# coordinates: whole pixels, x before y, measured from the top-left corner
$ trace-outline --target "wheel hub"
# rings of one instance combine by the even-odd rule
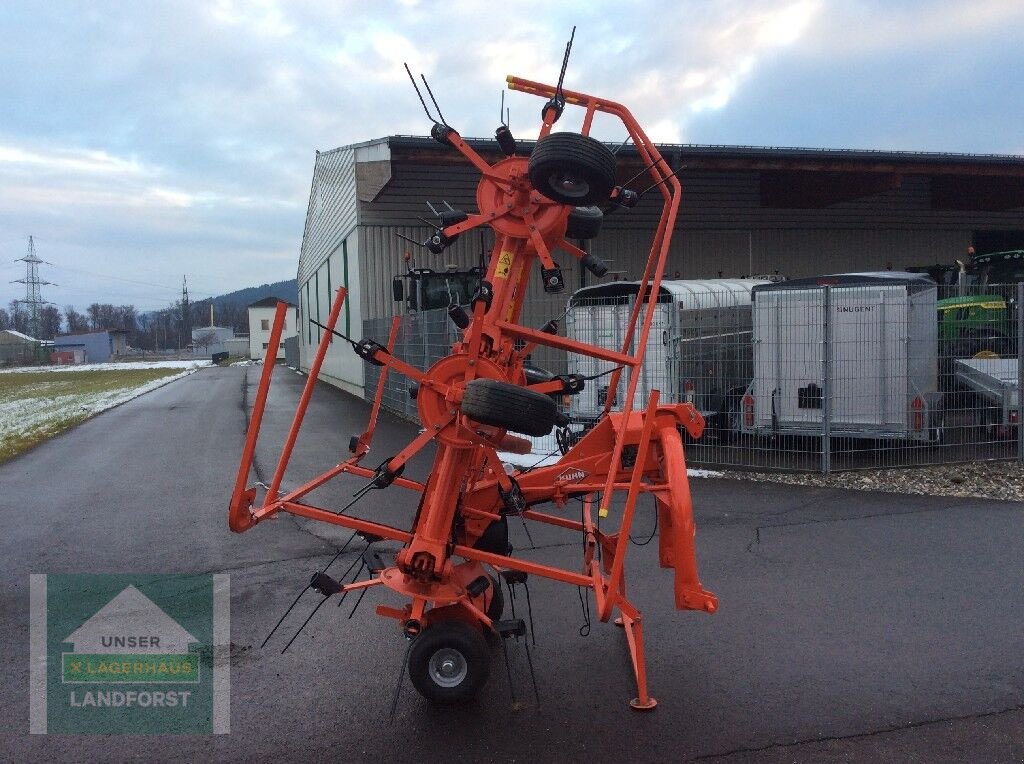
[[[554,172],[549,178],[549,183],[551,187],[556,189],[564,194],[575,197],[582,197],[589,193],[589,185],[585,180],[570,172]]]
[[[458,686],[464,681],[468,672],[467,660],[459,651],[452,648],[442,648],[435,652],[429,663],[429,670],[431,678],[439,686],[449,688]]]
[[[448,420],[451,412],[457,412],[458,407],[445,398],[445,390],[449,387],[464,383],[470,360],[465,354],[456,354],[445,357],[433,365],[426,373],[427,381],[421,384],[416,400],[418,412],[423,426],[428,429],[434,429],[439,432],[438,439],[448,445],[455,447],[468,447],[487,441],[482,437],[470,430],[453,424],[443,428],[442,423]],[[475,359],[476,377],[501,380],[505,379],[502,369],[490,360],[483,357]]]

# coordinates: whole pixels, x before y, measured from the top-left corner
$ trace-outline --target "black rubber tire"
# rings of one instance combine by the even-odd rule
[[[479,629],[462,620],[443,620],[429,627],[416,637],[409,653],[408,668],[411,683],[423,697],[435,703],[446,704],[463,703],[472,699],[487,681],[490,670],[490,652],[485,638]],[[432,658],[442,662],[446,654],[441,651],[453,651],[449,656],[455,655],[456,667],[464,666],[465,672],[461,678],[457,675],[451,678],[452,685],[441,684],[431,666]]]
[[[490,603],[484,613],[493,621],[501,620],[504,610],[504,594],[500,582],[493,576],[488,576],[491,582],[491,587],[492,595]]]
[[[462,413],[483,424],[499,427],[514,432],[537,437],[549,434],[553,428],[558,407],[551,397],[507,382],[489,379],[478,379],[467,383],[461,406]]]
[[[615,184],[616,159],[613,153],[600,141],[577,133],[558,132],[550,134],[537,143],[530,156],[528,166],[529,177],[535,189],[548,198],[556,202],[576,206],[587,206],[607,201]]]
[[[572,240],[587,240],[595,238],[599,235],[603,220],[603,212],[595,206],[574,207],[568,218],[565,238]]]

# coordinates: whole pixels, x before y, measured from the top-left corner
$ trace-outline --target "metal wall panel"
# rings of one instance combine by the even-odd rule
[[[316,160],[299,261],[297,277],[300,288],[340,245],[342,241],[356,225],[357,217],[355,164],[355,150],[351,148],[342,148],[328,152],[318,153]]]
[[[682,228],[713,229],[807,228],[874,228],[1019,229],[1023,223],[1020,211],[968,211],[932,209],[930,201],[930,177],[914,175],[905,177],[899,188],[822,208],[808,209],[761,207],[759,172],[685,171],[679,175],[684,193],[678,224]],[[391,181],[374,202],[360,202],[360,222],[371,225],[417,225],[416,217],[430,214],[423,202],[428,200],[437,205],[443,198],[458,207],[471,211],[476,208],[475,193],[479,174],[473,167],[410,164],[394,161]],[[648,193],[635,209],[617,212],[606,221],[608,229],[649,229],[655,224],[660,213],[660,196],[656,190]],[[641,180],[632,184],[639,189]]]

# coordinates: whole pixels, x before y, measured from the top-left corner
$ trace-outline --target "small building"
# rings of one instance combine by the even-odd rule
[[[88,363],[101,363],[109,361],[115,356],[124,355],[128,349],[127,340],[128,332],[124,330],[111,329],[107,330],[63,335],[54,338],[54,350],[58,352],[71,351],[81,351],[83,362]]]
[[[41,341],[15,330],[1,330],[0,335],[0,366],[23,365],[37,363],[42,359],[43,347],[52,343]]]
[[[235,335],[232,327],[206,326],[204,327],[193,327],[191,341],[192,351],[197,354],[208,355],[224,352],[230,352],[225,345],[227,341],[232,340]]]
[[[281,301],[275,297],[267,297],[248,305],[249,343],[249,357],[255,359],[264,358],[268,349],[271,330],[275,315],[277,303]],[[288,302],[288,310],[285,320],[279,345],[277,358],[284,358],[285,342],[289,338],[297,336],[298,326],[298,306]]]
[[[228,353],[230,357],[247,357],[249,354],[249,337],[237,335],[223,342],[224,350]]]

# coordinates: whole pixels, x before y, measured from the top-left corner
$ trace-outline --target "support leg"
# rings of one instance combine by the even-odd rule
[[[630,705],[634,710],[645,711],[654,709],[658,702],[648,694],[646,672],[645,653],[640,613],[626,600],[620,600],[621,618],[629,649],[637,686],[637,696],[630,701]]]

